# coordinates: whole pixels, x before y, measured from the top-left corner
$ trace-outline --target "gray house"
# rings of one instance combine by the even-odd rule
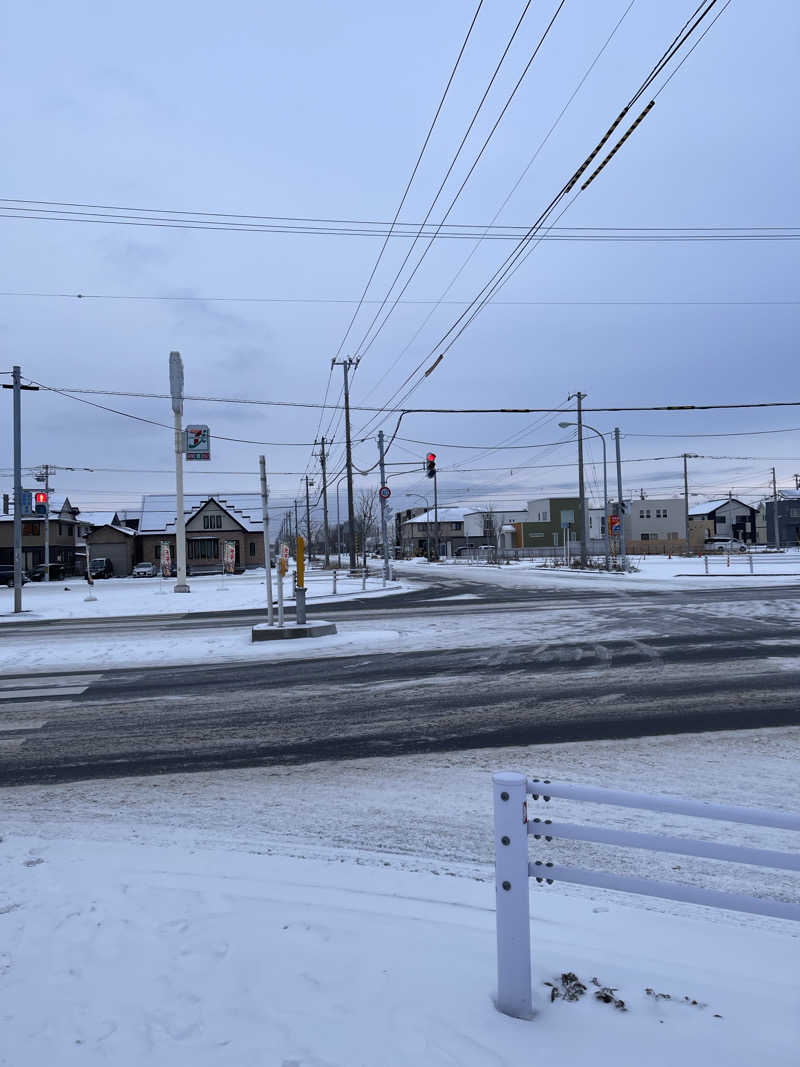
[[[780,543],[782,547],[800,545],[800,490],[780,490],[777,495],[777,511]],[[769,498],[764,505],[766,521],[766,536],[767,544],[774,546],[775,542],[774,528],[775,502]]]

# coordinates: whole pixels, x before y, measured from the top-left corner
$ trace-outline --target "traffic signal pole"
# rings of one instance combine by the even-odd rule
[[[352,460],[349,390],[349,369],[357,367],[359,360],[349,357],[340,361],[332,360],[332,366],[342,365],[344,374],[345,429],[346,435],[346,459],[348,510],[348,532],[350,563],[350,569],[355,570],[357,564],[356,560],[355,539],[355,521],[353,491]]]
[[[624,562],[626,554],[625,513],[625,507],[623,498],[622,477],[620,446],[620,431],[618,427],[614,431],[616,454],[617,478],[618,499],[619,537],[619,544],[620,556]]]
[[[189,593],[190,589],[186,576],[186,546],[183,481],[183,457],[184,453],[182,424],[184,381],[183,363],[179,352],[172,351],[169,358],[171,401],[174,419],[174,439],[176,474],[176,520],[175,524],[176,546],[176,583],[173,589],[174,593]]]
[[[383,490],[386,484],[384,452],[384,433],[381,429],[378,434],[378,440],[380,475],[380,483],[381,491],[379,495],[381,514],[381,526],[383,546],[383,582],[384,588],[389,577],[388,543],[386,513],[386,501],[384,497]]]

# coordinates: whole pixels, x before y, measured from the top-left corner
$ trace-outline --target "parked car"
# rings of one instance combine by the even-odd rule
[[[63,563],[49,563],[49,573],[50,581],[62,581],[66,576],[66,569]],[[46,566],[42,563],[31,569],[29,576],[32,581],[39,582],[45,580]]]
[[[156,565],[150,562],[140,562],[134,566],[132,573],[132,577],[154,577],[158,575],[159,571]]]
[[[0,584],[4,584],[9,588],[14,588],[14,568],[12,564],[0,564]],[[29,581],[29,577],[25,571],[22,572],[22,583],[24,584]]]
[[[90,568],[92,578],[108,578],[114,575],[113,565],[110,559],[106,557],[98,557],[91,559]]]
[[[714,537],[705,538],[704,544],[704,548],[707,553],[713,552],[726,553],[747,552],[747,545],[742,541],[734,538]]]

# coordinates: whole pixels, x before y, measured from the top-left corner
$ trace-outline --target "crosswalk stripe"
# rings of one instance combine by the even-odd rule
[[[77,695],[83,693],[88,686],[64,686],[53,688],[27,688],[15,690],[8,690],[0,692],[0,701],[11,701],[37,697],[45,697],[71,695]]]
[[[86,688],[95,681],[101,677],[100,673],[79,675],[69,674],[48,674],[35,674],[20,678],[0,679],[0,690],[21,689],[65,686]]]

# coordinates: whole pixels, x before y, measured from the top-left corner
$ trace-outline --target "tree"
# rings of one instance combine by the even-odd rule
[[[355,533],[363,555],[364,568],[367,564],[367,540],[375,535],[377,525],[378,503],[379,499],[377,490],[373,489],[363,490],[357,492],[355,503]]]

